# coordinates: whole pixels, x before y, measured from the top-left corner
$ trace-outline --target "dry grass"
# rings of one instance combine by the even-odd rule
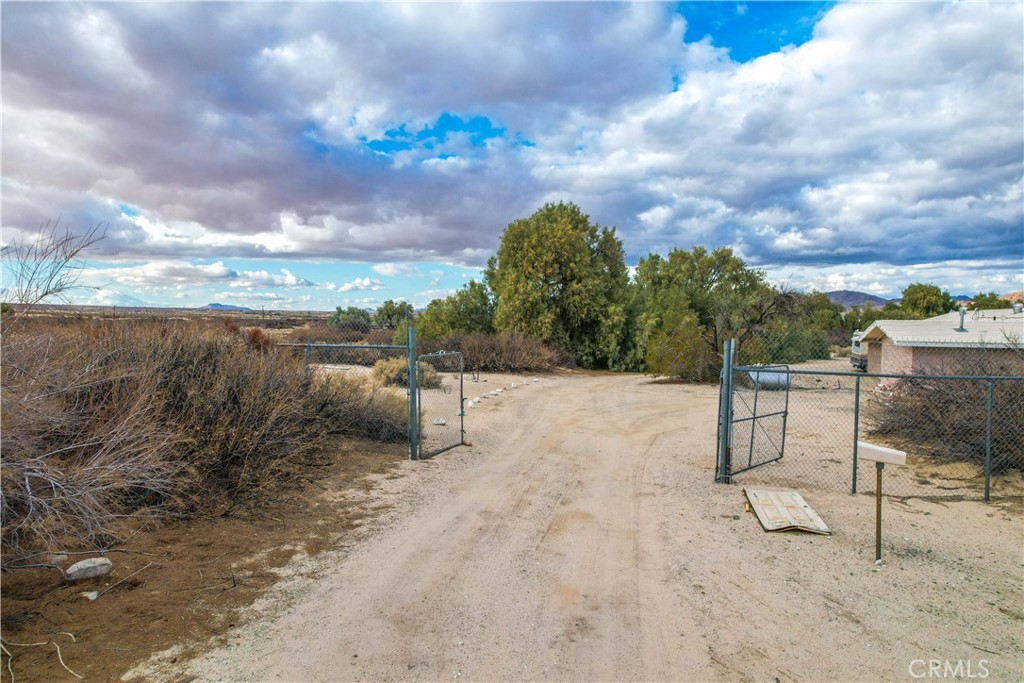
[[[2,341],[2,445],[4,465],[0,479],[0,532],[5,566],[30,552],[110,543],[115,537],[111,522],[127,515],[180,515],[225,513],[242,504],[258,501],[270,492],[323,463],[323,449],[332,435],[363,436],[397,442],[406,436],[408,410],[400,399],[362,386],[307,374],[300,357],[277,349],[266,336],[257,332],[240,333],[229,326],[198,323],[87,322],[76,325],[27,324],[5,329]]]
[[[912,448],[944,460],[968,462],[983,468],[986,456],[986,446],[988,389],[985,381],[971,380],[906,379],[877,394],[866,406],[870,434],[882,436],[894,446]],[[1003,473],[1013,469],[1024,470],[1024,383],[1010,380],[994,382],[991,445],[993,473]]]
[[[376,361],[372,371],[373,379],[382,386],[388,386],[409,387],[409,364],[406,358],[400,357],[393,357]],[[436,388],[441,386],[441,377],[431,365],[420,362],[417,363],[416,377],[417,385],[422,388]]]
[[[498,334],[476,333],[454,336],[446,340],[442,345],[445,349],[458,351],[463,354],[466,368],[477,371],[506,372],[551,372],[560,366],[570,364],[571,359],[565,354],[560,354],[537,340],[506,332]]]

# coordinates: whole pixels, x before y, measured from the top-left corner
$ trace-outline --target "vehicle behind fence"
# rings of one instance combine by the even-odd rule
[[[854,493],[874,493],[875,475],[873,464],[859,462],[857,440],[893,447],[908,452],[907,466],[886,468],[885,496],[933,499],[995,499],[1024,498],[1024,375],[991,373],[980,353],[957,355],[946,350],[944,367],[929,372],[874,374],[855,371],[846,357],[829,357],[777,365],[735,362],[750,357],[731,340],[727,344],[721,384],[716,480],[794,488],[844,490]],[[1001,347],[1021,350],[1012,340]],[[789,357],[800,357],[799,350],[789,350]]]

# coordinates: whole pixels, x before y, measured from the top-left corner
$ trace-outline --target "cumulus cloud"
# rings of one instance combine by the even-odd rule
[[[20,3],[3,7],[3,230],[7,241],[60,214],[75,226],[109,225],[100,257],[147,264],[118,270],[122,282],[222,282],[231,288],[310,286],[288,273],[227,271],[223,264],[187,265],[188,258],[338,259],[371,262],[380,276],[423,275],[407,262],[440,262],[480,268],[495,249],[504,226],[549,201],[574,200],[599,224],[617,226],[630,259],[675,247],[732,245],[752,263],[772,268],[983,261],[1024,253],[1022,7],[1016,3],[841,3],[822,14],[809,41],[739,63],[711,38],[690,36],[676,6],[660,3],[345,4],[113,3],[92,4]]]
[[[225,284],[234,288],[270,288],[283,289],[311,287],[316,284],[305,278],[298,277],[283,268],[279,275],[263,271],[241,271],[228,267],[221,261],[208,264],[196,264],[184,261],[164,261],[151,262],[136,266],[129,266],[110,269],[88,269],[82,272],[85,280],[91,282],[111,281],[132,287],[169,285],[200,286],[211,284]]]
[[[379,280],[366,277],[367,278],[357,278],[350,282],[345,283],[339,286],[335,285],[328,285],[327,289],[344,293],[354,291],[378,291],[385,288],[383,282]]]
[[[373,266],[372,269],[380,275],[389,276],[421,276],[422,274],[419,270],[412,266],[407,264],[395,263],[381,263]]]

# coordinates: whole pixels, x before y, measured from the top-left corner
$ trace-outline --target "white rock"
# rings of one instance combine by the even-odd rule
[[[441,426],[446,425],[446,420],[443,418],[438,417],[433,420],[433,424],[436,425]]]
[[[112,564],[111,560],[105,557],[100,557],[96,558],[91,558],[77,562],[67,569],[64,574],[66,580],[73,581],[96,577],[104,575],[110,572],[112,568]]]
[[[517,388],[517,384],[515,383],[511,383],[511,388]]]
[[[80,593],[79,592],[79,596],[87,599],[91,601],[95,601],[99,596],[99,591],[85,591]]]

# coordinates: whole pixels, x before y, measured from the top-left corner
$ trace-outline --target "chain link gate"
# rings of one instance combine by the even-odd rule
[[[463,382],[464,376],[464,356],[458,352],[438,352],[418,356],[416,378],[418,413],[418,458],[427,458],[465,443]]]
[[[717,445],[716,481],[729,483],[734,475],[780,460],[784,457],[790,390],[790,369],[785,365],[734,366],[734,340],[726,340],[724,352],[725,360],[721,375]]]

